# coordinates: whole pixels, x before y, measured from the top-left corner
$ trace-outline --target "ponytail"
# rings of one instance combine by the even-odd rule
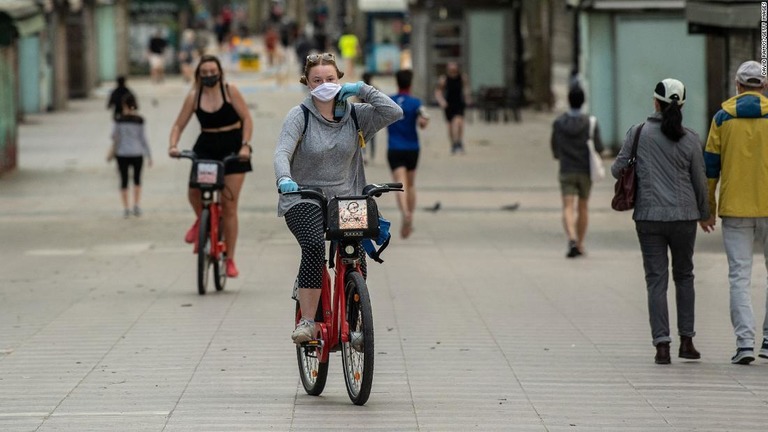
[[[662,114],[661,130],[664,135],[671,140],[677,142],[684,136],[686,132],[682,125],[682,115],[681,108],[677,100],[673,99],[671,103],[660,101],[659,102]]]

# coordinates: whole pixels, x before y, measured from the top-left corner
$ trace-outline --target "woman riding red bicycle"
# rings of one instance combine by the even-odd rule
[[[278,215],[285,217],[286,223],[301,247],[301,261],[297,279],[299,300],[302,317],[291,336],[298,345],[315,337],[315,316],[320,298],[325,257],[324,216],[317,201],[296,195],[282,195],[282,193],[296,191],[300,187],[318,187],[329,197],[361,194],[366,184],[362,152],[366,139],[372,138],[376,132],[403,117],[402,109],[386,95],[362,81],[340,85],[339,80],[344,74],[338,69],[335,58],[331,53],[311,54],[306,59],[300,82],[309,88],[310,94],[300,105],[291,109],[285,119],[274,156],[274,166],[278,188],[281,193],[278,205]],[[346,103],[351,95],[360,98],[364,103]]]
[[[180,112],[171,130],[169,146],[169,155],[177,158],[179,154],[178,145],[182,132],[194,113],[201,125],[201,133],[192,149],[199,158],[223,161],[225,157],[231,154],[238,154],[241,160],[226,165],[225,186],[222,195],[223,229],[227,247],[226,276],[232,278],[237,277],[239,273],[234,261],[236,244],[238,233],[238,220],[237,211],[239,198],[246,172],[252,171],[250,160],[251,151],[250,142],[253,126],[249,111],[243,96],[233,84],[225,83],[221,64],[216,56],[206,55],[201,58],[195,72],[195,84],[185,99]],[[185,239],[186,243],[194,243],[197,237],[199,220],[202,208],[201,193],[199,189],[190,188],[188,194],[189,201],[196,216],[196,221],[186,233]]]

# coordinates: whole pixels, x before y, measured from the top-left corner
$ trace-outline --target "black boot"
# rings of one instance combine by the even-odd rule
[[[656,349],[655,364],[671,364],[670,352],[669,348],[671,344],[668,342],[661,342],[656,345]]]
[[[680,336],[680,340],[679,357],[686,359],[700,359],[701,357],[700,353],[697,351],[692,342],[692,337],[686,336]]]

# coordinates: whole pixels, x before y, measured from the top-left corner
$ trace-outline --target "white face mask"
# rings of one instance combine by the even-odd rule
[[[323,102],[327,102],[332,100],[341,89],[341,85],[334,83],[330,82],[326,82],[318,86],[310,91],[311,95],[315,97],[319,100]]]

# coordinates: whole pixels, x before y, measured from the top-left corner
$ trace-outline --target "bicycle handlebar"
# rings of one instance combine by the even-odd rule
[[[363,195],[367,197],[379,196],[383,193],[400,191],[398,192],[403,192],[402,183],[383,183],[381,184],[370,184],[365,186],[363,190]],[[303,198],[314,199],[324,204],[327,202],[327,198],[320,188],[301,187],[296,191],[283,193],[283,195],[301,195]],[[339,197],[343,199],[348,197]]]
[[[179,159],[183,158],[192,160],[193,161],[199,160],[199,158],[195,152],[191,150],[183,150],[177,155],[172,157]],[[239,160],[240,156],[235,153],[231,153],[223,158],[222,162],[226,165],[228,163],[234,160]]]
[[[397,191],[404,191],[402,183],[397,182],[397,183],[370,184],[364,187],[363,194],[369,197],[374,196],[379,197],[383,193]]]

